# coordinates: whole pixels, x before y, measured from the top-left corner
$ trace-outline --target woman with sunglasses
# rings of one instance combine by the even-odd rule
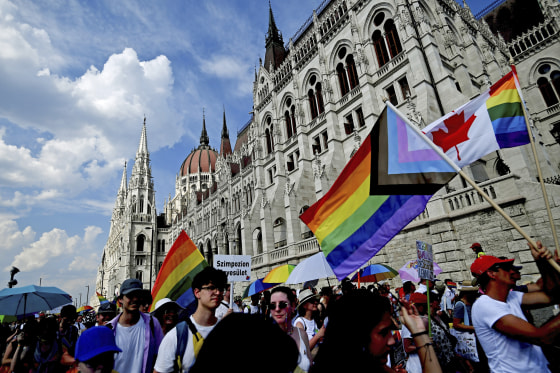
[[[318,351],[314,349],[322,339],[324,335],[325,329],[324,325],[320,329],[314,317],[318,311],[319,297],[309,289],[305,289],[300,292],[298,297],[299,303],[297,309],[299,316],[294,321],[294,325],[307,333],[309,342],[309,346],[313,357],[316,353]]]
[[[292,318],[294,313],[296,300],[295,296],[291,289],[285,286],[281,286],[273,289],[271,293],[270,308],[270,316],[280,327],[285,332],[296,342],[300,356],[297,371],[300,370],[306,372],[308,371],[311,365],[311,358],[307,334],[301,329],[292,325]]]

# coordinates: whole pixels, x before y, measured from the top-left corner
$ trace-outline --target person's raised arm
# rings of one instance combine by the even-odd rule
[[[410,305],[405,302],[401,310],[401,321],[410,331],[417,349],[417,353],[420,359],[424,373],[441,373],[442,371],[437,358],[433,343],[426,329],[423,318],[418,315],[418,312],[415,307]]]
[[[537,246],[536,248],[529,243],[533,257],[542,277],[542,290],[550,297],[552,302],[560,300],[560,273],[551,265],[549,261],[558,260],[558,254],[556,251],[554,258],[549,250],[540,243],[542,242],[536,241]],[[525,304],[525,298],[522,303]]]

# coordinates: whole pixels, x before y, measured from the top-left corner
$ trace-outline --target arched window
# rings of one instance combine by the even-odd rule
[[[145,237],[144,235],[140,235],[137,237],[136,246],[136,250],[139,251],[143,251],[144,247]]]
[[[385,65],[389,60],[388,54],[385,45],[384,41],[382,37],[382,34],[380,30],[377,30],[373,33],[372,38],[374,47],[379,67],[381,67]]]
[[[136,279],[142,281],[143,281],[143,275],[142,271],[136,271],[135,276]]]
[[[349,91],[349,85],[346,76],[346,72],[342,63],[339,63],[336,68],[339,84],[341,95],[342,97],[346,95]]]
[[[350,84],[350,89],[352,89],[359,85],[359,82],[355,64],[354,60],[353,55],[350,54],[347,58],[346,61],[346,67]]]
[[[395,24],[393,19],[385,19],[385,15],[384,12],[379,12],[374,18],[374,25],[376,29],[372,34],[372,40],[379,67],[381,67],[388,63],[390,59],[395,57],[402,51],[402,47]]]
[[[253,231],[253,246],[255,249],[255,254],[262,254],[263,250],[262,241],[262,232],[260,228],[258,228]]]
[[[144,213],[144,197],[145,196],[141,195],[139,201],[140,206],[139,213]]]
[[[316,75],[312,75],[309,80],[308,100],[310,109],[311,117],[313,119],[317,117],[319,113],[320,114],[324,112],[324,104],[322,94],[322,85],[318,80]]]
[[[286,109],[284,114],[285,118],[286,133],[288,139],[297,134],[296,122],[295,115],[295,104],[293,104],[292,100],[293,99],[289,98],[286,101],[286,106],[285,104]]]
[[[323,113],[324,111],[324,103],[322,93],[322,87],[321,83],[317,83],[316,88],[316,96],[318,107],[318,111],[319,113]]]
[[[133,196],[132,199],[132,213],[136,213],[137,209],[136,202],[137,204],[136,197],[137,196]]]
[[[396,27],[392,19],[388,19],[384,25],[385,34],[387,43],[391,57],[392,59],[396,56],[402,51],[402,47],[399,39]]]
[[[313,90],[311,88],[308,92],[308,98],[311,114],[312,119],[314,119],[318,114],[318,110],[315,99],[315,94]]]
[[[265,129],[265,133],[267,150],[267,154],[273,153],[274,149],[273,128],[271,117],[267,117],[267,128]]]
[[[560,71],[556,70],[551,71],[552,69],[550,65],[545,63],[538,67],[538,72],[540,76],[537,81],[537,84],[547,107],[549,107],[558,104],[560,95]]]

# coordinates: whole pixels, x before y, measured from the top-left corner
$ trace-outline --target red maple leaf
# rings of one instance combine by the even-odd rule
[[[467,119],[467,121],[464,120],[464,112],[462,112],[449,117],[443,121],[448,131],[446,132],[442,129],[432,132],[433,142],[442,148],[444,152],[455,146],[457,153],[458,160],[461,160],[457,146],[461,143],[469,140],[468,132],[476,117],[477,116],[473,115]]]

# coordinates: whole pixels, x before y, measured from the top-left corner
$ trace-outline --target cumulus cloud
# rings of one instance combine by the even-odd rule
[[[132,157],[140,136],[141,126],[145,114],[150,134],[150,148],[152,152],[163,146],[172,144],[183,135],[179,115],[172,107],[173,73],[169,59],[163,55],[144,61],[140,60],[135,50],[128,48],[109,56],[100,70],[93,66],[76,78],[53,73],[62,63],[62,55],[53,47],[47,31],[30,25],[18,19],[17,7],[7,1],[0,5],[0,82],[0,116],[9,122],[11,132],[17,132],[19,127],[44,135],[35,137],[35,141],[23,137],[16,142],[6,137],[6,129],[0,127],[0,179],[0,194],[6,194],[9,188],[29,188],[48,189],[47,193],[30,191],[22,193],[32,196],[32,200],[18,198],[23,195],[19,190],[12,190],[13,198],[1,201],[0,205],[15,207],[64,198],[73,198],[86,191],[90,192],[107,186],[107,179],[117,179],[125,159]]]
[[[22,252],[16,255],[11,265],[18,267],[22,271],[30,272],[44,267],[51,261],[56,260],[61,258],[71,260],[76,253],[81,253],[90,251],[93,249],[92,245],[95,239],[102,231],[99,227],[92,227],[86,227],[83,238],[76,235],[72,236],[68,236],[67,232],[58,228],[52,229],[51,231],[43,233],[39,239],[23,248]],[[76,262],[75,258],[72,263]]]
[[[2,237],[2,240],[0,240],[0,252],[5,251],[11,250],[19,247],[29,245],[35,238],[36,234],[30,226],[25,227],[23,230],[20,230],[18,225],[16,221],[12,220],[8,220],[0,219],[0,237]]]

